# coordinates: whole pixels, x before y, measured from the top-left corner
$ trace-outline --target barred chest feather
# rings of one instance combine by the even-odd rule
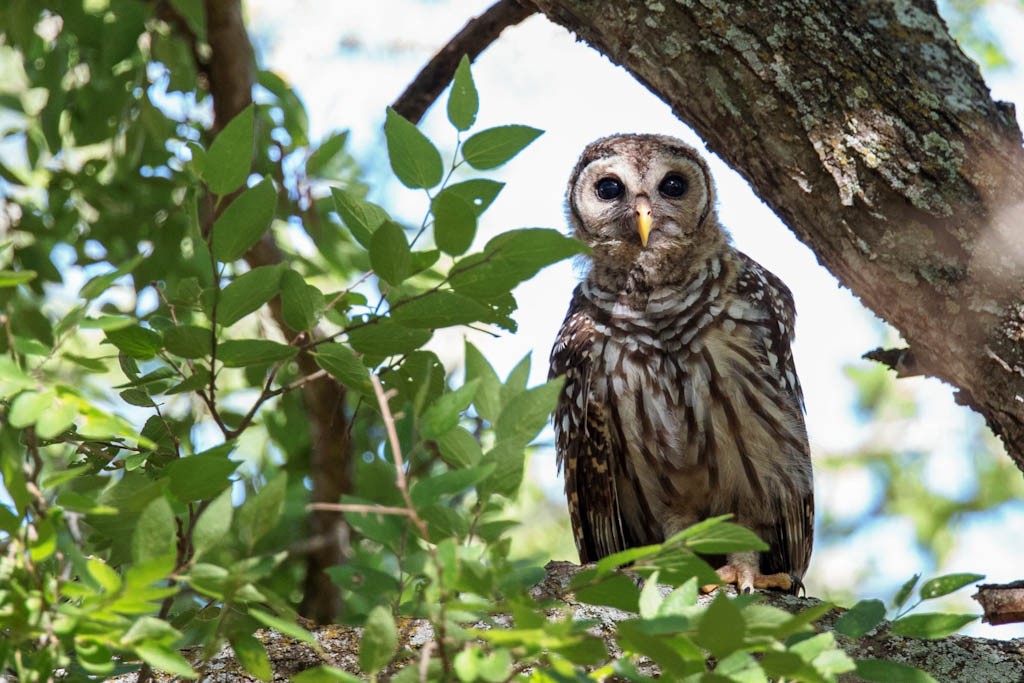
[[[605,406],[614,428],[608,437],[627,458],[623,465],[630,481],[639,482],[644,509],[629,495],[620,500],[625,519],[651,516],[660,522],[666,537],[707,516],[731,512],[742,518],[761,518],[765,500],[778,500],[811,491],[811,474],[806,458],[794,457],[805,449],[798,389],[789,359],[780,359],[773,343],[788,322],[773,312],[761,282],[761,297],[737,294],[737,286],[759,273],[739,273],[713,258],[694,280],[682,286],[660,288],[644,294],[608,292],[587,281],[580,288],[594,328],[588,401]]]

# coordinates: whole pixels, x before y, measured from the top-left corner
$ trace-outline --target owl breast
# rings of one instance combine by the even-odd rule
[[[595,334],[590,400],[606,407],[612,427],[609,436],[625,460],[620,470],[645,503],[647,510],[634,506],[629,495],[622,501],[624,521],[650,515],[666,537],[707,516],[729,513],[749,518],[765,500],[787,495],[794,485],[786,463],[792,459],[779,445],[779,436],[795,427],[770,375],[770,360],[757,335],[758,310],[739,299],[732,300],[722,292],[726,275],[714,263],[706,275],[683,288],[657,289],[646,296],[612,295],[585,286],[583,293],[594,307]],[[653,520],[635,519],[639,525]]]

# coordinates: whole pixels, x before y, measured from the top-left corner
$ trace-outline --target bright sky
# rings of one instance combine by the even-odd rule
[[[351,129],[350,149],[365,167],[377,200],[416,225],[425,211],[424,199],[389,180],[382,132],[383,112],[431,56],[473,16],[490,6],[491,0],[382,0],[362,2],[247,0],[251,24],[264,66],[279,72],[298,90],[310,112],[312,137],[317,140],[333,130]],[[522,122],[547,132],[496,176],[509,184],[483,220],[478,245],[504,229],[532,226],[565,229],[564,190],[568,175],[583,147],[593,139],[616,132],[657,132],[675,135],[703,149],[703,143],[658,100],[621,69],[539,15],[509,30],[472,67],[482,102],[476,128]],[[810,436],[815,454],[852,452],[867,436],[851,410],[854,392],[842,369],[882,342],[881,324],[829,274],[733,171],[709,154],[719,193],[719,214],[739,247],[782,278],[793,291],[798,311],[796,361],[805,392]],[[925,569],[913,548],[910,524],[888,524],[851,538],[849,544],[816,553],[809,577],[810,594],[824,594],[830,586],[849,586],[867,566],[878,572],[852,589],[859,595],[886,597],[913,572]],[[578,276],[568,263],[550,268],[517,291],[519,333],[496,338],[473,337],[502,374],[527,352],[534,354],[533,382],[543,381],[550,347]],[[930,454],[929,483],[955,493],[962,484],[958,472],[971,464],[963,453],[970,414],[953,403],[949,388],[934,380],[906,380],[903,384],[920,398],[922,413],[891,440],[893,444]],[[976,571],[994,582],[1023,578],[1024,547],[1004,542],[1024,529],[1024,505],[964,534],[947,571]],[[857,516],[878,495],[867,475],[817,476],[817,505],[841,516]],[[1024,103],[1024,86],[1018,72],[988,78],[996,98]],[[424,132],[450,151],[455,141],[441,105],[425,118]],[[992,9],[993,23],[1007,36],[1024,35],[1021,13],[998,5]],[[437,334],[435,348],[449,364],[457,363],[465,330]],[[561,495],[550,452],[533,458],[533,470],[555,497]],[[974,627],[974,633],[996,637],[1024,636],[1024,629]],[[1024,65],[1024,42],[1006,39],[1004,46],[1013,62]]]

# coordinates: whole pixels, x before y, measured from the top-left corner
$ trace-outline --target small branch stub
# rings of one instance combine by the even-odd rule
[[[1007,584],[988,584],[980,585],[976,594],[971,597],[982,606],[984,612],[983,621],[995,625],[1024,622],[1024,579]]]

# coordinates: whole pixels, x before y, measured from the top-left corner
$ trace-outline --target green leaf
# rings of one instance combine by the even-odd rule
[[[267,176],[255,186],[248,188],[232,201],[214,223],[212,234],[212,252],[217,260],[223,262],[232,262],[241,258],[258,241],[268,228],[275,213],[277,194],[273,181]]]
[[[465,345],[465,365],[466,381],[479,380],[480,384],[474,398],[474,405],[478,414],[484,419],[493,424],[497,421],[501,408],[501,381],[491,365],[479,350],[467,341]]]
[[[430,140],[413,124],[389,107],[386,112],[385,135],[390,163],[397,178],[408,188],[432,188],[442,181],[443,165],[440,153]]]
[[[208,150],[203,167],[203,177],[209,188],[215,195],[224,196],[241,187],[248,177],[253,154],[254,134],[254,105],[250,104],[230,121],[216,137]]]
[[[155,669],[172,675],[190,679],[199,678],[189,663],[179,652],[169,646],[158,643],[147,642],[135,646],[135,652],[141,659]]]
[[[468,381],[456,390],[444,394],[435,400],[422,415],[420,425],[420,430],[423,437],[429,439],[435,439],[453,429],[457,426],[461,414],[470,404],[478,386],[478,381]]]
[[[544,267],[574,255],[586,252],[587,248],[581,243],[554,230],[539,228],[530,228],[505,232],[490,240],[481,254],[474,254],[463,258],[453,268],[450,275],[450,283],[454,289],[465,295],[480,299],[486,299],[508,293],[519,283],[532,277]]]
[[[317,645],[316,637],[306,629],[291,621],[281,618],[257,608],[250,608],[249,614],[266,626],[286,635],[296,640],[312,645]]]
[[[746,630],[746,626],[739,608],[723,592],[719,591],[699,622],[697,630],[697,642],[708,650],[715,658],[721,659],[735,651],[742,645]]]
[[[88,573],[104,591],[109,594],[114,594],[122,587],[122,582],[119,574],[107,564],[100,560],[95,558],[89,558],[86,563]]]
[[[256,310],[279,293],[282,269],[280,265],[258,267],[237,277],[220,292],[216,312],[217,324],[223,327],[229,327]]]
[[[187,392],[196,391],[210,383],[210,374],[208,368],[197,364],[194,373],[181,382],[166,391],[167,395],[172,395]]]
[[[198,500],[208,500],[218,495],[231,484],[230,477],[242,462],[228,459],[227,454],[212,454],[200,453],[175,460],[168,464],[166,470],[169,480],[169,490],[180,502],[187,503]]]
[[[897,608],[901,607],[906,601],[920,578],[920,573],[914,575],[904,583],[895,596],[893,600],[893,606]]]
[[[247,499],[236,513],[236,531],[239,539],[249,548],[253,548],[256,542],[268,533],[277,525],[282,513],[287,485],[287,475],[283,471],[267,483],[265,487]]]
[[[642,559],[650,559],[656,557],[663,549],[663,544],[653,544],[651,545],[634,547],[611,554],[600,559],[595,565],[599,576],[607,575],[617,570],[618,567],[625,565],[632,564]]]
[[[371,266],[377,275],[392,285],[398,285],[410,275],[411,253],[403,228],[395,222],[387,221],[374,232],[371,241],[369,252]]]
[[[558,377],[543,384],[521,393],[512,398],[505,406],[495,426],[496,436],[499,442],[512,442],[524,446],[534,439],[546,424],[562,390],[564,378]]]
[[[381,606],[377,606],[372,609],[368,615],[364,627],[359,649],[359,665],[364,673],[374,675],[380,671],[391,661],[398,644],[397,632],[394,620],[388,608]]]
[[[282,127],[288,134],[293,145],[297,147],[309,147],[308,132],[309,124],[308,115],[302,102],[295,92],[282,77],[272,71],[260,70],[257,75],[257,82],[276,97],[282,116]]]
[[[325,306],[325,298],[318,288],[307,283],[298,272],[286,270],[282,273],[281,285],[282,315],[286,324],[294,330],[303,331],[311,329],[317,322]]]
[[[684,538],[686,546],[696,552],[707,554],[720,554],[753,550],[762,551],[767,551],[770,547],[752,531],[742,526],[728,522],[720,522],[700,530],[695,533],[685,530],[671,539],[669,543]]]
[[[532,359],[532,352],[528,352],[516,365],[510,372],[505,382],[500,389],[500,397],[503,404],[506,405],[516,396],[522,393],[526,390],[527,384],[529,377]]]
[[[698,594],[697,578],[695,577],[689,579],[677,587],[665,597],[658,609],[658,616],[662,617],[677,616],[683,615],[685,611],[697,604]]]
[[[663,600],[658,587],[658,580],[659,572],[655,571],[651,576],[646,579],[640,593],[638,604],[638,612],[642,619],[654,619],[658,614],[659,608]]]
[[[932,676],[927,673],[912,667],[892,661],[873,659],[856,660],[855,675],[861,679],[877,683],[939,683]]]
[[[253,635],[245,633],[236,633],[228,637],[238,661],[247,672],[261,681],[270,681],[273,677],[273,671],[264,645]]]
[[[424,507],[438,502],[442,496],[460,493],[468,489],[484,479],[495,469],[491,462],[480,466],[444,472],[440,474],[418,479],[413,484],[410,490],[410,495],[416,507]]]
[[[472,127],[477,115],[479,104],[478,94],[471,74],[469,58],[464,55],[456,69],[447,104],[447,114],[449,120],[458,131],[465,131]]]
[[[482,653],[479,647],[472,646],[458,652],[453,661],[453,669],[459,681],[471,683],[477,680],[479,673],[480,662],[482,658]]]
[[[100,675],[105,678],[114,671],[115,665],[112,651],[107,647],[99,643],[86,641],[84,639],[77,642],[75,646],[75,654],[77,661],[86,672],[96,675]]]
[[[910,614],[891,623],[890,629],[893,634],[918,638],[929,639],[943,638],[958,631],[967,624],[978,619],[978,615],[962,614],[927,613]]]
[[[504,183],[488,179],[472,179],[447,186],[444,192],[461,198],[471,205],[478,218],[490,206],[504,187]]]
[[[639,608],[639,602],[640,592],[633,579],[624,574],[616,573],[592,585],[576,589],[574,593],[578,600],[590,604],[608,606],[628,612],[637,612]]]
[[[477,212],[474,206],[461,195],[446,188],[434,197],[431,203],[431,211],[434,217],[434,235],[437,246],[443,251],[452,255],[459,255],[465,252],[472,243],[477,227]]]
[[[245,367],[250,365],[267,364],[290,359],[298,353],[298,348],[269,340],[257,339],[248,339],[246,340],[232,340],[221,343],[218,347],[217,358],[227,367]]]
[[[30,270],[22,270],[18,271],[8,270],[0,270],[0,288],[4,288],[15,287],[21,284],[26,283],[34,279],[37,275],[36,271]]]
[[[506,441],[498,443],[483,456],[482,461],[495,464],[495,471],[481,487],[481,496],[493,493],[511,497],[517,493],[522,481],[525,458],[525,451],[522,443]]]
[[[417,298],[395,304],[392,309],[391,317],[398,323],[407,327],[437,329],[457,325],[462,325],[480,321],[486,321],[492,316],[489,308],[478,301],[450,291],[437,290]]]
[[[231,489],[227,488],[213,500],[201,514],[195,524],[192,531],[192,539],[195,555],[197,559],[208,550],[222,544],[230,531],[234,510],[231,499]]]
[[[932,579],[924,583],[920,589],[920,596],[922,600],[937,598],[951,593],[970,584],[985,579],[984,575],[969,573],[958,573],[941,576]]]
[[[330,188],[335,208],[344,223],[358,243],[366,249],[370,248],[373,233],[386,221],[390,220],[388,213],[382,208],[351,193],[337,188]]]
[[[132,560],[137,563],[168,557],[173,561],[176,549],[177,529],[175,516],[167,499],[161,495],[156,498],[143,509],[136,524],[132,538]]]
[[[321,665],[303,671],[291,677],[291,683],[363,683],[361,679],[335,667],[325,665]]]
[[[190,359],[201,358],[210,355],[212,336],[212,330],[192,325],[181,325],[163,330],[163,346],[171,353],[180,357]]]
[[[318,365],[325,370],[341,384],[367,395],[372,394],[372,388],[367,368],[346,345],[335,343],[327,343],[316,346],[317,350],[313,355]]]
[[[132,272],[145,258],[145,254],[138,254],[119,267],[116,271],[99,275],[93,278],[83,286],[79,293],[80,297],[87,300],[95,298],[106,291],[114,282],[127,274]]]
[[[470,166],[479,170],[491,169],[506,163],[543,133],[543,131],[524,125],[507,125],[484,130],[470,137],[465,143],[462,149],[463,157]]]
[[[158,332],[135,325],[105,332],[106,339],[121,351],[130,357],[142,360],[153,358],[162,346],[162,337]]]
[[[698,648],[687,639],[681,638],[670,640],[658,637],[652,637],[645,628],[648,622],[641,620],[627,620],[619,623],[616,639],[626,651],[643,655],[657,663],[661,669],[664,679],[682,681],[690,674],[703,670],[704,666],[703,658]],[[714,673],[708,673],[699,679],[703,682],[722,681],[723,677],[713,678]],[[691,649],[700,655],[699,664],[693,653]],[[640,678],[635,680],[645,681],[649,679]]]
[[[835,621],[835,629],[842,634],[855,638],[861,637],[877,626],[884,618],[886,610],[884,604],[878,599],[869,599],[860,601]]]
[[[306,163],[306,172],[307,176],[315,176],[332,162],[343,149],[348,137],[348,131],[343,131],[331,135],[321,143],[319,147],[310,155]]]
[[[8,419],[11,426],[20,429],[35,424],[42,414],[51,407],[56,398],[56,391],[49,390],[44,392],[26,391],[19,394],[12,403]]]
[[[402,326],[386,318],[377,318],[376,322],[350,331],[348,335],[350,343],[356,351],[378,358],[408,353],[424,345],[432,337],[432,331],[425,329],[414,329]]]
[[[40,416],[36,422],[36,435],[43,439],[51,439],[62,433],[72,425],[79,412],[78,402],[73,398],[58,394],[56,398]]]
[[[457,427],[444,433],[436,439],[442,459],[450,466],[460,468],[472,466],[481,461],[483,455],[478,440],[462,427]]]
[[[206,563],[197,563],[192,566],[184,578],[193,588],[200,592],[213,597],[222,598],[230,577],[229,571],[222,567]]]

